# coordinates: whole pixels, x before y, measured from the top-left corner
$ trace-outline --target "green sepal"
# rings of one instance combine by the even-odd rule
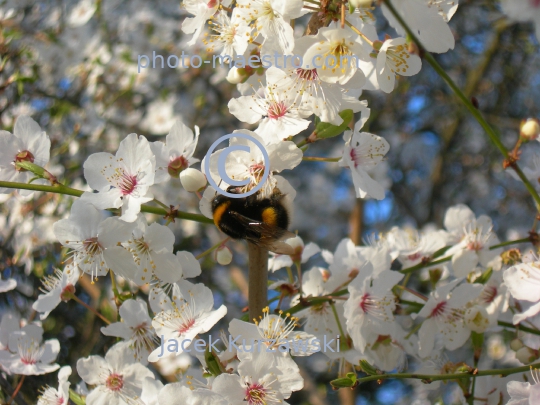
[[[336,390],[342,388],[355,388],[358,384],[358,383],[355,376],[354,380],[348,377],[342,377],[344,378],[340,378],[330,381],[332,388]]]
[[[86,401],[81,396],[76,393],[71,388],[69,391],[69,399],[76,405],[86,405]]]
[[[362,369],[362,371],[369,375],[374,375],[379,374],[378,370],[365,360],[361,360],[360,362],[360,366]]]
[[[205,351],[205,358],[207,371],[213,375],[214,376],[218,376],[224,372],[223,367],[219,359],[210,349],[208,345]]]
[[[343,119],[343,123],[338,126],[325,122],[321,122],[317,124],[314,132],[318,139],[322,139],[331,138],[339,135],[345,131],[348,127],[350,123],[354,116],[354,112],[350,108],[339,113],[340,117]]]

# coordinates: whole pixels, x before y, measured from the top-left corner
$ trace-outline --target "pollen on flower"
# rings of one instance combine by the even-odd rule
[[[44,293],[47,293],[53,290],[58,286],[60,285],[62,277],[62,271],[59,269],[55,269],[54,273],[53,274],[44,276],[42,280],[42,287],[38,288]]]
[[[122,375],[115,373],[111,373],[108,377],[105,384],[108,389],[116,392],[122,390],[124,384],[123,377]]]
[[[268,110],[268,117],[271,119],[277,119],[282,117],[288,112],[288,108],[284,102],[282,101],[274,101],[269,105]]]
[[[41,395],[38,397],[41,404],[42,403],[48,405],[63,405],[68,403],[65,400],[57,391],[57,390],[47,385],[44,390],[40,389]]]
[[[22,339],[17,346],[17,350],[21,359],[21,362],[26,365],[32,365],[37,363],[42,356],[45,350],[45,347],[38,344],[40,343],[33,339]]]
[[[245,401],[250,405],[266,405],[267,403],[265,399],[266,395],[266,391],[267,391],[263,385],[259,383],[254,383],[252,384],[248,383],[245,392],[245,397],[244,401]]]

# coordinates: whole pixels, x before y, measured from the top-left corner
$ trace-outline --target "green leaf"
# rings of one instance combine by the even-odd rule
[[[210,373],[214,376],[218,376],[224,372],[223,368],[220,361],[219,360],[215,354],[210,350],[209,346],[208,345],[205,352],[205,356],[206,366],[209,373]]]
[[[483,273],[474,281],[476,283],[485,284],[490,278],[493,272],[492,268],[490,267]]]
[[[348,127],[350,123],[354,116],[353,110],[347,109],[338,114],[343,119],[343,123],[338,126],[325,122],[321,122],[317,124],[314,132],[318,139],[322,139],[331,138],[339,135],[345,131]]]
[[[35,164],[28,161],[21,161],[16,163],[16,167],[23,170],[32,172],[34,174],[40,178],[45,178],[45,169]]]
[[[376,368],[374,367],[369,363],[365,360],[361,360],[360,363],[360,365],[362,369],[366,374],[370,375],[374,375],[379,374]]]
[[[354,382],[351,378],[347,377],[343,377],[345,378],[339,378],[331,381],[330,383],[334,389],[345,388],[355,388],[358,384],[358,383],[355,378]]]
[[[85,399],[84,399],[73,391],[71,388],[69,391],[69,397],[72,402],[76,405],[86,405]]]

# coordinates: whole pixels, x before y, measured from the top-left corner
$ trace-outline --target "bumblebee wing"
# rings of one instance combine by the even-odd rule
[[[278,254],[290,255],[294,254],[294,250],[291,246],[284,242],[284,240],[295,237],[296,234],[276,226],[252,219],[233,211],[229,213],[234,216],[239,223],[245,226],[246,232],[245,239],[259,246],[267,248],[268,250]]]

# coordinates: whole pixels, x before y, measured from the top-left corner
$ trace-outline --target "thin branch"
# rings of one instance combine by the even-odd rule
[[[15,189],[21,189],[46,192],[79,197],[84,193],[82,190],[73,189],[73,188],[59,184],[51,186],[13,182],[0,181],[0,187]],[[204,216],[204,215],[190,213],[179,211],[174,211],[175,217],[182,219],[190,220],[203,223],[213,224],[213,220]],[[141,207],[141,212],[145,212],[165,216],[171,214],[164,209],[143,204]]]
[[[527,372],[532,368],[540,368],[540,362],[526,366],[503,369],[499,369],[479,370],[471,368],[470,372],[451,374],[426,374],[406,373],[384,374],[372,375],[357,379],[358,384],[371,381],[376,381],[388,379],[417,379],[422,380],[428,383],[435,381],[454,380],[485,376],[494,376],[498,375],[502,377],[523,372]]]
[[[436,72],[449,86],[462,102],[469,111],[482,127],[493,143],[500,151],[509,165],[516,173],[523,183],[536,203],[537,210],[540,210],[540,196],[533,186],[529,181],[516,162],[511,160],[508,151],[491,126],[489,125],[480,112],[472,103],[469,99],[455,83],[429,52],[424,52],[424,58],[433,68]],[[416,44],[419,48],[425,50],[421,43],[412,30],[411,30],[397,11],[390,0],[383,0],[386,6],[406,31],[408,35]]]

